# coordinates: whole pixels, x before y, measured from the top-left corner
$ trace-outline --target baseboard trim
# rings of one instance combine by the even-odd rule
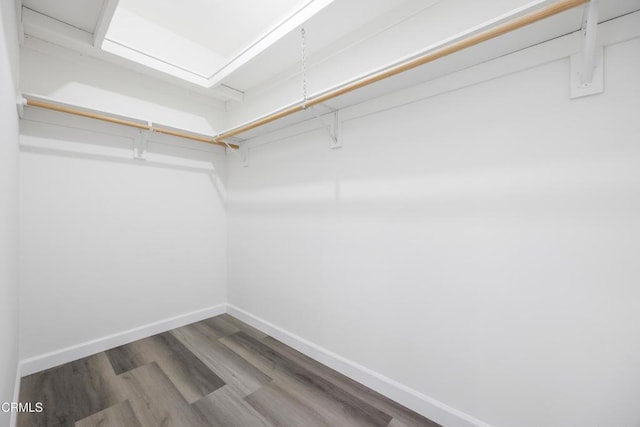
[[[198,321],[225,313],[227,308],[225,303],[173,317],[93,340],[37,356],[22,360],[20,366],[21,375],[25,376],[104,351],[122,345]]]
[[[211,317],[226,313],[237,318],[292,347],[315,360],[372,389],[446,427],[492,427],[486,423],[369,369],[355,362],[343,357],[231,304],[221,304],[215,306],[191,312],[76,345],[38,356],[23,360],[18,364],[14,392],[14,401],[19,401],[20,377],[38,372],[122,345]],[[14,413],[11,418],[10,426],[15,427],[17,421]]]
[[[277,326],[236,306],[227,304],[227,313],[292,347],[315,360],[324,364],[350,378],[446,427],[490,427],[490,425],[471,416],[382,375],[300,337]]]
[[[19,362],[16,367],[16,375],[14,387],[14,391],[13,398],[12,402],[19,402],[20,388],[22,373],[22,364]],[[12,411],[10,416],[9,425],[11,427],[17,427],[17,412]]]

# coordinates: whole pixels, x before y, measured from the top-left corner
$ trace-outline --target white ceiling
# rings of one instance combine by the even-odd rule
[[[30,13],[23,13],[24,31],[34,37],[121,65],[219,99],[242,100],[242,92],[252,91],[299,73],[301,66],[301,43],[300,28],[304,26],[307,35],[306,52],[310,65],[314,66],[331,59],[339,58],[354,76],[416,52],[424,47],[521,6],[532,0],[494,0],[487,2],[464,0],[239,0],[231,1],[214,0],[22,0],[22,4]],[[601,21],[640,9],[640,0],[600,0]],[[348,55],[353,47],[363,43],[371,46],[361,58]],[[558,34],[552,31],[535,38],[541,41]],[[559,26],[559,33],[577,30],[572,23],[571,28]]]
[[[29,13],[22,14],[25,34],[142,72],[216,98],[239,100],[243,92],[258,85],[300,61],[300,27],[308,27],[309,39],[307,54],[312,55],[322,48],[339,41],[358,29],[407,4],[422,4],[421,9],[439,0],[370,0],[365,3],[350,0],[239,0],[232,2],[217,0],[54,0],[22,0],[22,4]],[[73,32],[80,28],[84,34]]]

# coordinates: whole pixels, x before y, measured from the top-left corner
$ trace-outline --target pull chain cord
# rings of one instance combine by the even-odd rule
[[[307,90],[307,78],[306,55],[306,33],[304,28],[301,28],[301,57],[302,79],[303,101],[302,109],[308,108],[306,104],[308,99]]]

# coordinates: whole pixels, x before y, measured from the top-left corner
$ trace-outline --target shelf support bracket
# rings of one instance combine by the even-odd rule
[[[598,46],[597,42],[598,12],[598,0],[591,0],[585,10],[581,32],[582,44],[582,51],[571,56],[571,98],[573,99],[604,92],[604,62],[603,58],[604,50],[602,46]]]
[[[152,131],[152,123],[148,122],[149,129],[139,129],[138,134],[134,137],[133,152],[133,160],[146,160],[146,156],[148,145],[148,138]]]
[[[332,119],[333,119],[331,123],[326,123],[315,107],[310,107],[316,118],[322,125],[323,128],[325,129],[332,141],[331,145],[331,149],[342,148],[341,127],[341,123],[339,114],[339,110],[333,111],[332,115]]]
[[[240,156],[241,163],[243,167],[248,167],[249,165],[249,148],[246,144],[242,144],[238,150],[237,150]]]

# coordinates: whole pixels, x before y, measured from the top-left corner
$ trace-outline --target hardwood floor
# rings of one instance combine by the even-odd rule
[[[147,338],[22,378],[20,396],[20,402],[43,402],[43,413],[21,413],[18,418],[18,427],[38,426],[117,427],[200,426],[312,427],[317,426],[391,426],[396,427],[433,426],[437,424],[365,387],[234,318],[225,314]]]

